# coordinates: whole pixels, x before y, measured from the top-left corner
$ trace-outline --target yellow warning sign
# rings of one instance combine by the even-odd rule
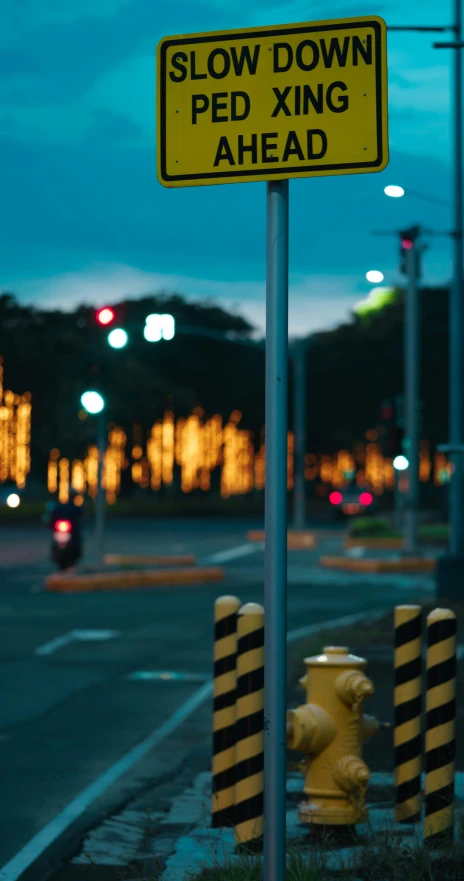
[[[157,155],[159,180],[165,187],[177,187],[380,171],[388,164],[386,23],[376,16],[170,37],[162,39],[158,47],[158,120]]]

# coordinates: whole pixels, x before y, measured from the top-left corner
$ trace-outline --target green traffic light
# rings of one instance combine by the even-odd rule
[[[98,392],[89,390],[83,393],[81,397],[81,403],[83,407],[89,414],[94,415],[98,414],[104,409],[105,403],[104,399]]]
[[[115,328],[109,333],[108,338],[108,342],[111,347],[117,349],[121,349],[127,344],[128,340],[128,334],[124,329],[120,328]]]

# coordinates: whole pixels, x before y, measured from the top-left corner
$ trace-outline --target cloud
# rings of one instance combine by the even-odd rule
[[[39,302],[45,308],[56,307],[70,309],[81,303],[89,303],[97,307],[126,298],[135,298],[145,294],[163,291],[176,291],[194,300],[214,300],[230,310],[245,315],[256,328],[259,334],[265,331],[265,282],[249,280],[228,282],[218,279],[205,279],[176,274],[143,271],[129,265],[94,263],[78,271],[63,273],[50,277],[17,280],[14,286],[22,302]],[[353,305],[360,299],[356,276],[292,275],[290,279],[289,304],[289,333],[296,336],[336,325],[348,319]]]

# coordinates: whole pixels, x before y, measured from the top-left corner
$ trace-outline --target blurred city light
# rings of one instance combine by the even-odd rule
[[[19,495],[15,493],[10,493],[6,499],[6,503],[8,507],[13,508],[17,508],[20,504],[20,499]]]
[[[403,455],[399,455],[394,458],[393,463],[394,469],[398,471],[402,471],[406,470],[409,466],[409,462],[407,458]]]
[[[175,320],[173,316],[169,314],[151,314],[146,317],[146,321],[144,331],[144,337],[149,342],[157,342],[163,339],[170,340],[174,338],[175,334]]]
[[[367,492],[362,492],[364,493],[361,493],[359,498],[360,504],[367,507],[368,506],[373,503],[373,497],[371,493]]]
[[[96,318],[99,324],[106,326],[110,324],[115,318],[115,314],[114,310],[109,307],[104,307],[98,311],[96,315]]]
[[[407,238],[403,238],[401,242],[401,245],[404,250],[411,250],[413,247],[413,242],[412,240]]]
[[[85,391],[81,397],[81,404],[88,413],[94,415],[99,413],[104,409],[105,403],[103,398],[97,391]]]
[[[395,198],[401,197],[405,194],[405,190],[401,186],[393,185],[389,185],[384,188],[384,192],[387,196]]]
[[[330,493],[329,498],[330,503],[334,505],[336,505],[341,504],[341,503],[343,499],[342,493],[338,491],[333,491],[335,492]]]
[[[109,333],[108,338],[108,342],[111,347],[117,349],[121,349],[127,344],[128,340],[128,334],[124,329],[120,328],[116,328]]]
[[[369,282],[374,283],[380,283],[384,280],[384,276],[382,272],[378,270],[371,270],[366,273],[366,278]]]

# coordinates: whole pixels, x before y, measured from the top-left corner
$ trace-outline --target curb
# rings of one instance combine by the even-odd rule
[[[166,566],[195,566],[197,561],[195,556],[191,555],[170,556],[154,555],[132,555],[106,554],[104,557],[104,566],[122,566],[143,565]]]
[[[319,562],[321,566],[334,569],[367,573],[415,572],[420,573],[435,572],[436,564],[436,560],[428,558],[403,558],[398,560],[372,559],[353,559],[345,557],[331,556],[325,556],[320,558]]]
[[[316,537],[314,533],[307,531],[293,531],[291,530],[287,532],[287,549],[292,550],[314,548],[316,545]],[[260,542],[265,541],[265,534],[264,530],[252,530],[247,533],[247,540],[251,542]]]
[[[403,538],[360,538],[350,537],[345,539],[344,543],[344,547],[347,548],[361,547],[375,549],[402,549],[404,545],[404,541]]]
[[[165,571],[161,570],[143,570],[128,572],[103,573],[92,575],[73,575],[55,574],[47,577],[45,583],[46,590],[58,593],[86,592],[106,590],[137,589],[148,587],[166,587],[180,585],[196,585],[221,581],[225,576],[224,569],[217,567],[197,568]]]

